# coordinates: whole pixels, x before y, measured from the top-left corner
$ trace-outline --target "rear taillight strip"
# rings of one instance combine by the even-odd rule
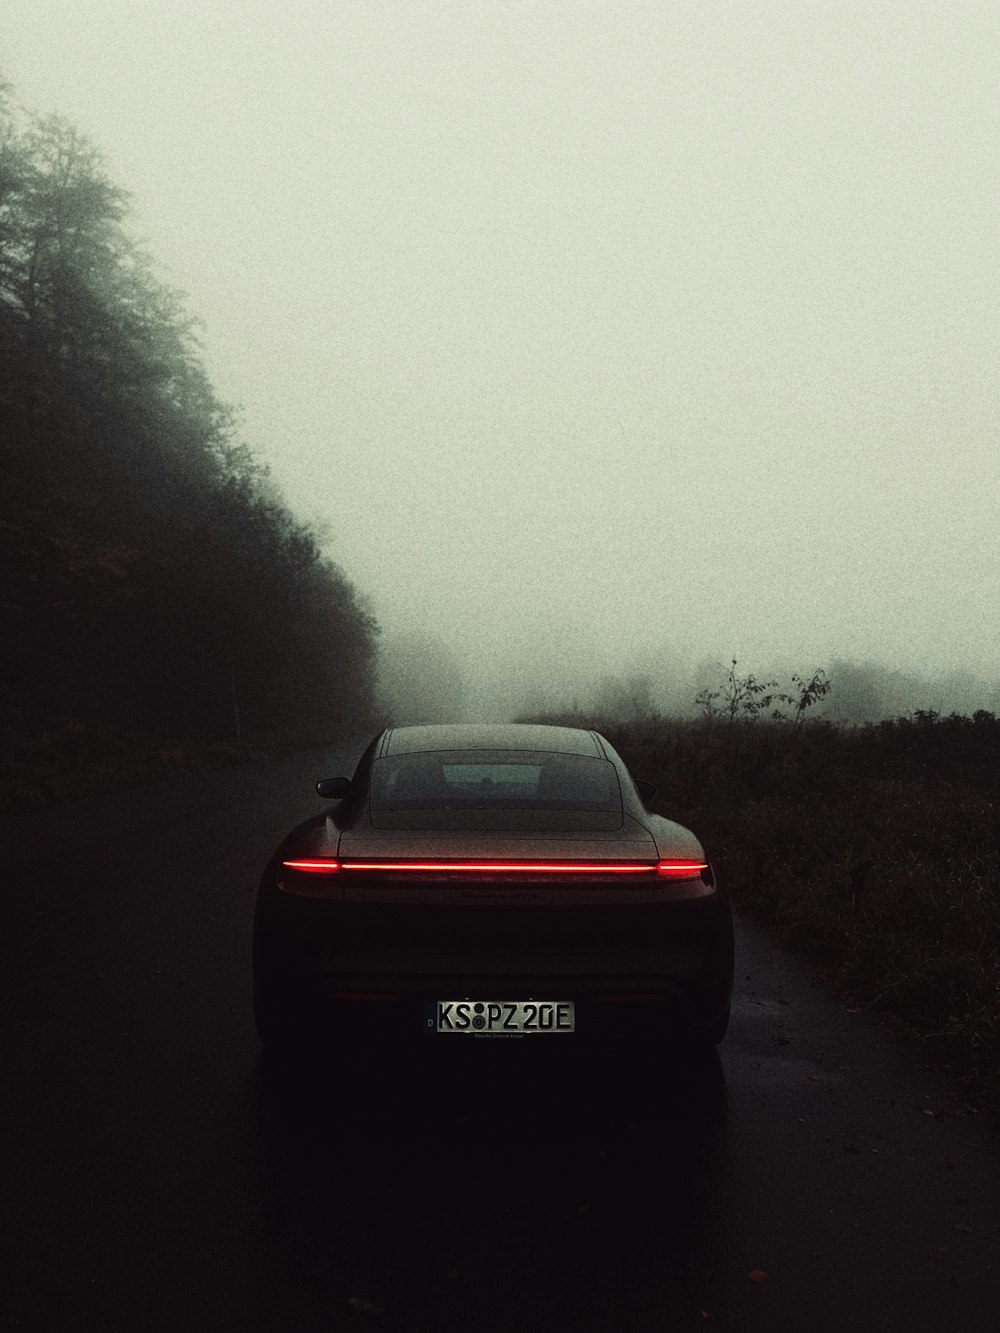
[[[557,874],[649,874],[656,868],[648,863],[555,862],[533,861],[469,861],[465,862],[445,861],[407,860],[408,861],[342,862],[344,871],[374,873],[393,872],[397,873],[524,874],[542,875]]]
[[[334,859],[283,860],[284,868],[308,873],[333,874],[342,871],[350,873],[456,874],[595,875],[645,875],[673,879],[695,878],[708,869],[707,863],[690,859],[662,860],[656,863],[642,862],[524,861],[436,861],[421,859],[390,861],[339,861]]]
[[[657,863],[656,873],[659,878],[684,879],[700,876],[709,869],[708,863],[692,860],[680,859],[662,860]]]

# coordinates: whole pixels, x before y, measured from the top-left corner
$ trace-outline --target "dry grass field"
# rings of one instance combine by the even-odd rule
[[[685,721],[653,718],[624,725],[571,717],[544,719],[593,725],[613,740],[634,773],[658,785],[651,808],[695,829],[738,906],[773,922],[784,941],[809,953],[857,1005],[896,1017],[963,1081],[970,1095],[985,1093],[1000,1102],[1000,718],[984,711],[971,716],[921,714],[861,727],[719,718]]]

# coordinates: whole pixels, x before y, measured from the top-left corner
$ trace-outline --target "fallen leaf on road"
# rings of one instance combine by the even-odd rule
[[[380,1315],[384,1313],[384,1308],[367,1298],[357,1297],[350,1297],[347,1302],[349,1306],[363,1313],[374,1314]]]

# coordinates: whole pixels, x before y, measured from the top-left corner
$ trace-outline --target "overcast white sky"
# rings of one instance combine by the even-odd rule
[[[811,669],[841,656],[909,670],[997,672],[1000,659],[1000,450],[998,444],[1000,5],[986,0],[283,0],[6,0],[0,24],[0,67],[26,107],[63,112],[104,149],[112,177],[133,194],[141,233],[205,324],[206,359],[220,395],[244,405],[246,428],[297,513],[329,524],[330,548],[390,633],[425,629],[451,643],[483,698],[508,699],[512,682],[557,676],[575,685],[603,668],[714,657]]]

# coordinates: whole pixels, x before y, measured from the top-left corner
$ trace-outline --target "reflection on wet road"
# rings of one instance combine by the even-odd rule
[[[698,1313],[700,1259],[720,1244],[716,1219],[712,1247],[706,1246],[706,1196],[712,1194],[712,1162],[725,1111],[725,1090],[719,1060],[664,1062],[641,1072],[624,1059],[603,1065],[490,1045],[466,1052],[457,1069],[433,1074],[420,1062],[380,1072],[365,1060],[302,1078],[263,1064],[260,1087],[265,1146],[263,1179],[268,1221],[274,1243],[282,1250],[290,1288],[310,1287],[315,1308],[383,1312],[379,1327],[478,1330],[639,1328],[653,1312]]]

